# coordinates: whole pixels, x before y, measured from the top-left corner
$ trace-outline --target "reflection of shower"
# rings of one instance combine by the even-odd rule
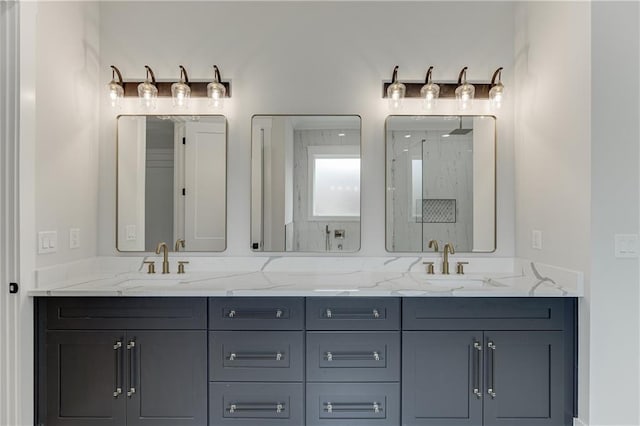
[[[462,116],[459,116],[459,128],[453,130],[448,134],[451,135],[465,135],[473,131],[473,129],[471,128],[463,128],[462,125]]]

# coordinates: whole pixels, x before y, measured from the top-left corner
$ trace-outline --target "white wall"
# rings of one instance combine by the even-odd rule
[[[109,64],[119,66],[127,80],[144,77],[144,64],[150,64],[159,79],[177,79],[179,63],[186,67],[192,80],[212,79],[212,64],[220,66],[223,79],[232,79],[232,99],[226,102],[224,113],[228,119],[229,150],[228,205],[228,249],[223,255],[250,255],[250,168],[251,116],[255,114],[358,114],[362,116],[363,165],[362,248],[358,255],[385,255],[384,121],[389,112],[387,102],[381,99],[382,81],[389,79],[394,65],[400,65],[400,78],[407,80],[423,80],[427,66],[435,65],[435,80],[455,80],[460,69],[469,65],[469,79],[487,81],[498,66],[505,66],[504,83],[512,88],[513,57],[513,4],[497,2],[409,2],[287,2],[283,3],[213,2],[105,2],[100,5],[100,32],[101,84],[110,80]],[[512,98],[505,106],[498,119],[498,239],[496,256],[514,255],[513,141]],[[106,256],[114,253],[115,193],[115,113],[102,94],[101,105],[100,148],[99,253]],[[154,19],[144,26],[139,19],[148,11],[153,11]],[[188,16],[188,30],[177,24],[176,15]],[[420,112],[419,103],[408,103],[405,113]],[[170,102],[165,102],[157,112],[173,112]],[[444,102],[436,113],[451,112]],[[129,103],[121,113],[137,110]],[[193,105],[192,112],[210,111]]]
[[[58,231],[58,253],[37,256],[37,268],[96,255],[98,180],[98,97],[109,80],[103,82],[100,73],[99,40],[99,9],[97,3],[81,2],[43,2],[38,5],[36,53],[37,62],[36,81],[36,173],[35,177],[36,193],[36,231]],[[81,249],[69,249],[69,228],[79,228],[81,232]]]
[[[590,4],[586,2],[531,2],[517,4],[515,14],[515,76],[516,108],[515,112],[516,256],[586,272],[587,296],[590,262],[590,186],[591,130],[589,126],[591,98]],[[589,399],[589,296],[581,302],[579,316],[579,414],[581,419],[588,420]],[[533,250],[531,234],[534,229],[543,231],[543,250]]]
[[[591,240],[588,248],[591,252],[590,327],[590,406],[589,421],[591,425],[640,425],[640,347],[639,324],[640,300],[638,259],[616,259],[614,255],[614,234],[639,234],[640,132],[639,118],[640,68],[640,5],[636,2],[593,2],[591,15],[592,33],[592,103],[591,126],[592,137],[591,178]]]

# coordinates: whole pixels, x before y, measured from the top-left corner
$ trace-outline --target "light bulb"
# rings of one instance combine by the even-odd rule
[[[157,104],[157,100],[158,92],[157,88],[146,79],[145,82],[138,84],[138,95],[140,99],[141,105],[145,108],[149,110],[155,109]]]
[[[392,82],[387,88],[387,97],[389,100],[389,104],[390,108],[395,109],[399,109],[402,105],[402,103],[406,93],[406,87],[404,84],[397,81],[398,66],[395,65],[392,77]]]
[[[207,85],[207,95],[209,99],[209,105],[215,109],[219,109],[223,107],[224,99],[226,95],[226,89],[224,85],[220,81],[220,75],[218,67],[214,64],[214,81]]]
[[[475,95],[475,87],[466,81],[466,73],[467,67],[464,67],[461,71],[459,76],[458,83],[459,84],[455,91],[455,95],[460,109],[465,110],[469,108],[473,99]]]
[[[186,71],[182,65],[179,65],[181,73],[180,77],[180,81],[172,84],[171,89],[173,104],[175,107],[184,108],[188,108],[189,101],[191,92],[190,86],[188,84],[188,77]]]
[[[108,83],[107,87],[109,99],[112,107],[119,107],[124,96],[124,91],[122,75],[116,66],[111,65],[112,73],[112,80]],[[118,77],[118,81],[116,81],[116,76]]]
[[[139,84],[137,88],[141,106],[148,110],[152,110],[155,109],[157,104],[158,90],[155,84],[155,77],[150,67],[145,65],[147,72],[145,81]],[[151,81],[149,81],[149,77],[151,77]]]
[[[425,85],[420,89],[420,94],[423,99],[423,105],[424,109],[432,109],[436,104],[439,97],[440,92],[440,88],[437,84],[433,83],[431,78],[433,67],[430,67],[427,72],[425,80]]]
[[[489,96],[490,106],[494,109],[501,109],[505,88],[501,81],[501,73],[504,68],[500,67],[494,73],[491,82],[491,88],[489,92]],[[498,80],[496,83],[496,77]]]
[[[121,85],[117,83],[112,79],[111,82],[107,85],[109,97],[110,102],[112,107],[119,107],[122,99],[124,95],[124,90]]]

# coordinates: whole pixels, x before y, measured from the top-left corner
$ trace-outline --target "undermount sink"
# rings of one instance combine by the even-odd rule
[[[458,287],[473,288],[483,287],[487,285],[486,279],[482,276],[452,275],[434,275],[421,273],[413,276],[426,284],[443,287],[458,288]]]

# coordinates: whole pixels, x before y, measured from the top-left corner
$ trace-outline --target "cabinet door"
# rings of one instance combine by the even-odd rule
[[[402,426],[477,426],[482,424],[482,332],[464,331],[435,331],[431,332],[403,332],[403,357],[402,378],[403,410]]]
[[[52,426],[121,426],[125,424],[126,398],[123,393],[124,357],[124,333],[101,331],[61,331],[46,333],[46,389],[47,411],[45,424]]]
[[[203,426],[207,424],[207,337],[205,331],[129,331],[126,338],[128,364],[126,389],[128,397],[127,406],[127,425],[168,426]]]
[[[485,379],[486,387],[484,411],[485,426],[548,426],[563,425],[565,372],[563,361],[564,352],[562,332],[525,331],[515,332],[485,332],[485,339]]]

